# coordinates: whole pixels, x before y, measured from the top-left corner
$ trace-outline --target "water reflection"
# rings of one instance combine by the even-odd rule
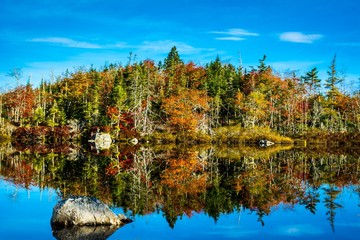
[[[53,229],[53,236],[58,240],[77,240],[81,239],[90,240],[103,240],[107,239],[118,229],[117,227],[107,226],[72,226],[72,227]]]
[[[255,215],[260,226],[273,225],[268,216],[280,207],[288,209],[303,207],[305,211],[311,214],[317,214],[320,208],[325,208],[325,216],[331,232],[336,230],[338,213],[343,207],[343,203],[340,199],[344,189],[350,189],[357,199],[359,195],[360,163],[360,154],[353,148],[350,154],[345,151],[324,149],[295,149],[279,146],[263,149],[248,147],[231,148],[219,146],[197,146],[192,148],[175,146],[124,146],[118,145],[109,150],[93,152],[89,149],[77,149],[76,156],[54,151],[42,152],[31,150],[20,151],[7,147],[0,155],[0,174],[6,181],[14,183],[19,188],[29,189],[33,186],[55,189],[60,198],[76,195],[90,195],[98,198],[114,207],[121,208],[135,219],[152,214],[161,214],[171,228],[176,228],[178,221],[184,217],[192,217],[202,213],[217,222],[225,214],[245,212]],[[289,226],[286,232],[295,233],[305,226]],[[55,231],[54,236],[59,239],[63,238],[57,236]],[[307,231],[311,231],[311,227],[306,227]],[[303,224],[308,224],[305,218]]]

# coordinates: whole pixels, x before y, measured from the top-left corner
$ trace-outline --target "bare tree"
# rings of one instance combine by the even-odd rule
[[[16,81],[16,86],[19,86],[20,82],[21,77],[22,79],[23,73],[22,68],[16,67],[12,68],[14,69],[9,70],[9,73],[8,71],[7,76],[14,78]]]

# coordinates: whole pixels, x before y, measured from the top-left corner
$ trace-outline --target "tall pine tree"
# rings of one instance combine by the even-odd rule
[[[327,94],[328,100],[333,101],[335,96],[339,93],[339,88],[338,90],[337,84],[341,83],[344,80],[338,76],[338,73],[336,63],[336,54],[335,54],[331,62],[331,66],[330,64],[329,69],[327,72],[329,76],[326,81],[325,86],[328,90]]]

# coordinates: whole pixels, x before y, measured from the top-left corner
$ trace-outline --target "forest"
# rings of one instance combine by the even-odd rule
[[[142,141],[176,141],[180,142],[195,141],[201,142],[250,140],[254,137],[268,137],[275,141],[287,142],[289,138],[281,138],[279,135],[294,138],[318,138],[330,135],[343,136],[348,140],[359,136],[360,124],[360,92],[355,90],[345,91],[340,87],[344,79],[337,70],[336,56],[329,62],[328,79],[319,79],[317,68],[311,69],[301,77],[294,72],[287,74],[279,74],[266,64],[266,56],[260,59],[258,66],[247,69],[222,62],[219,57],[204,66],[200,66],[191,61],[186,63],[181,59],[176,47],[173,47],[163,62],[156,63],[152,60],[136,61],[134,56],[130,54],[128,63],[124,66],[120,64],[107,64],[100,69],[79,67],[72,72],[68,70],[58,77],[51,76],[51,80],[42,80],[38,87],[33,87],[30,81],[25,85],[18,84],[20,75],[13,71],[10,75],[17,81],[17,86],[0,94],[0,113],[1,139],[5,138],[17,131],[17,136],[36,136],[35,139],[73,139],[76,131],[85,136],[95,129],[110,133],[115,140],[136,138]]]

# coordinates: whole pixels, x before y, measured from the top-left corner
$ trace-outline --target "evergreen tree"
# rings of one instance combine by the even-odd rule
[[[319,89],[321,86],[321,80],[318,76],[318,71],[316,67],[309,71],[307,72],[305,76],[302,77],[303,82],[307,87],[308,85],[309,93],[310,95],[314,95]]]
[[[259,60],[260,65],[258,66],[259,72],[259,73],[263,73],[264,72],[268,69],[269,66],[266,66],[265,62],[266,58],[266,55],[264,55],[262,59]]]
[[[165,58],[163,67],[165,68],[165,94],[166,96],[170,96],[170,94],[174,92],[174,88],[176,88],[176,82],[180,82],[177,78],[179,77],[177,73],[180,67],[184,65],[182,60],[181,60],[178,52],[175,46],[171,48],[171,50],[166,58]]]
[[[166,70],[169,70],[176,66],[180,64],[183,64],[183,61],[181,60],[178,52],[176,46],[173,46],[170,51],[168,55],[165,59],[164,62],[164,66]]]
[[[341,83],[344,80],[338,76],[338,72],[336,66],[336,55],[334,55],[334,56],[329,67],[329,69],[327,72],[329,76],[327,80],[326,79],[325,87],[328,89],[327,96],[330,101],[333,101],[335,96],[339,93],[339,88],[338,90],[337,84]]]

